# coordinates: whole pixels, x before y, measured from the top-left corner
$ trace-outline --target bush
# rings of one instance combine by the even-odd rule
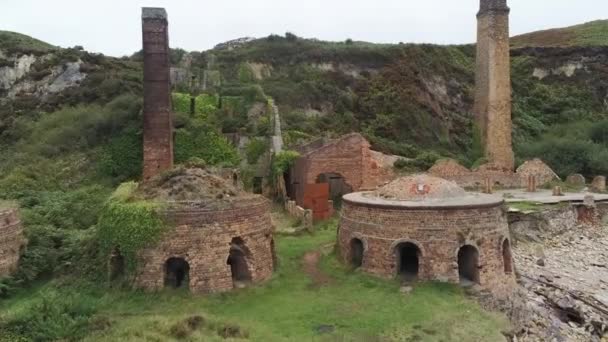
[[[181,129],[176,130],[175,135],[174,155],[176,163],[183,163],[193,158],[199,158],[205,161],[209,165],[213,165],[236,166],[239,161],[238,151],[221,135],[212,127],[199,120],[194,120],[191,126]]]
[[[608,120],[603,120],[601,121],[593,124],[590,134],[592,141],[598,144],[602,144],[606,146],[608,146]]]
[[[138,185],[133,182],[128,182],[118,187],[108,202],[104,206],[98,221],[98,234],[102,253],[105,257],[104,261],[108,260],[110,254],[117,249],[124,258],[127,270],[132,273],[135,269],[137,252],[157,241],[165,230],[166,226],[158,214],[159,204],[145,201],[132,199],[132,193]]]
[[[261,138],[254,138],[247,144],[246,149],[247,160],[250,165],[256,164],[259,159],[269,148],[267,139]]]
[[[24,309],[10,317],[0,327],[0,334],[5,335],[18,336],[26,340],[37,341],[79,341],[86,335],[90,319],[97,310],[97,299],[91,296],[79,294],[61,295],[55,291],[48,291],[42,294],[42,298],[31,304],[26,305]]]
[[[526,159],[538,157],[543,159],[559,176],[564,178],[573,173],[582,173],[583,175],[590,176],[608,173],[608,159],[600,160],[605,157],[607,152],[606,148],[589,141],[576,140],[566,137],[545,137],[537,142],[530,143],[519,146],[519,155]]]
[[[272,163],[272,175],[275,177],[281,175],[288,171],[290,167],[294,165],[296,161],[299,157],[299,153],[295,151],[291,151],[287,150],[279,153],[276,155]]]
[[[111,139],[109,143],[103,147],[99,161],[99,169],[102,174],[112,177],[118,182],[122,182],[126,180],[138,178],[141,174],[143,155],[143,138],[142,133],[139,128],[129,127],[120,135]]]

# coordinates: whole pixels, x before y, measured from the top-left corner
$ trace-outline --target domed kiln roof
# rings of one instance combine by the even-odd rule
[[[180,203],[194,203],[198,206],[222,207],[231,205],[242,200],[256,198],[257,196],[246,192],[234,185],[232,181],[222,178],[217,170],[198,168],[194,168],[179,167],[152,179],[150,182],[141,184],[138,190],[141,196],[147,199],[161,202]]]
[[[380,206],[399,207],[421,208],[462,207],[466,208],[473,207],[494,206],[503,203],[503,199],[501,197],[477,193],[473,193],[467,192],[454,182],[425,174],[418,174],[397,179],[374,191],[368,192],[362,192],[349,194],[344,196],[345,201],[363,204]]]
[[[440,178],[423,174],[399,178],[376,190],[371,195],[391,200],[408,201],[423,201],[433,199],[444,199],[461,197],[466,195],[465,190],[453,182]]]

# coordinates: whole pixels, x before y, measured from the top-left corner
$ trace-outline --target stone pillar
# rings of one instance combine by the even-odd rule
[[[488,162],[497,168],[512,171],[514,167],[514,156],[512,148],[511,92],[510,67],[509,24],[509,14],[510,10],[505,0],[480,0],[480,10],[477,15],[478,23],[477,44],[475,100],[474,111],[482,145]]]
[[[144,139],[143,158],[143,177],[145,181],[173,167],[173,129],[171,108],[170,73],[167,12],[162,8],[142,8],[143,51],[144,61],[144,94],[143,131]]]
[[[601,193],[606,192],[606,177],[604,176],[598,176],[593,179],[592,185],[591,187],[594,192],[598,192]]]
[[[532,175],[528,175],[527,186],[527,192],[535,192],[537,191],[536,176]]]
[[[555,186],[553,189],[553,196],[564,196],[563,191],[562,193],[562,188],[559,186]]]

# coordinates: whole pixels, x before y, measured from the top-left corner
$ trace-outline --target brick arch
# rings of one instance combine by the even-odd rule
[[[460,245],[456,252],[457,273],[459,281],[468,280],[481,285],[481,278],[480,265],[482,265],[482,254],[480,249],[477,244],[467,242]],[[471,262],[475,262],[475,264],[471,266]]]
[[[391,245],[389,250],[390,252],[389,256],[394,256],[394,252],[396,247],[400,244],[405,243],[410,243],[416,245],[420,251],[421,257],[425,256],[426,252],[423,245],[419,241],[410,239],[399,239],[394,241]]]
[[[424,274],[424,255],[421,247],[419,243],[407,239],[403,239],[393,243],[391,246],[391,257],[395,263],[394,273],[399,277],[401,277],[407,280],[414,280],[420,278],[421,273]],[[408,246],[404,249],[402,246]]]

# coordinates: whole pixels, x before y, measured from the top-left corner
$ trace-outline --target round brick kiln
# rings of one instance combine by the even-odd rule
[[[223,292],[252,283],[259,283],[271,277],[275,261],[273,234],[273,226],[271,222],[269,201],[261,196],[249,194],[239,190],[236,179],[228,180],[204,170],[198,169],[174,171],[175,175],[159,177],[150,184],[144,185],[142,191],[147,198],[162,202],[161,217],[170,228],[163,235],[159,243],[140,252],[135,280],[137,286],[145,289],[156,290],[165,287],[185,287],[196,293]]]
[[[23,229],[18,214],[18,210],[15,208],[4,208],[0,207],[0,277],[8,275],[15,271],[17,268],[22,249],[25,247],[26,243],[23,233]]]
[[[478,284],[496,293],[507,293],[515,281],[513,271],[508,225],[501,197],[466,192],[455,183],[427,175],[416,175],[398,179],[375,191],[353,193],[344,196],[338,238],[340,253],[344,261],[367,272],[384,277],[402,277],[408,280],[435,280],[466,284]]]

